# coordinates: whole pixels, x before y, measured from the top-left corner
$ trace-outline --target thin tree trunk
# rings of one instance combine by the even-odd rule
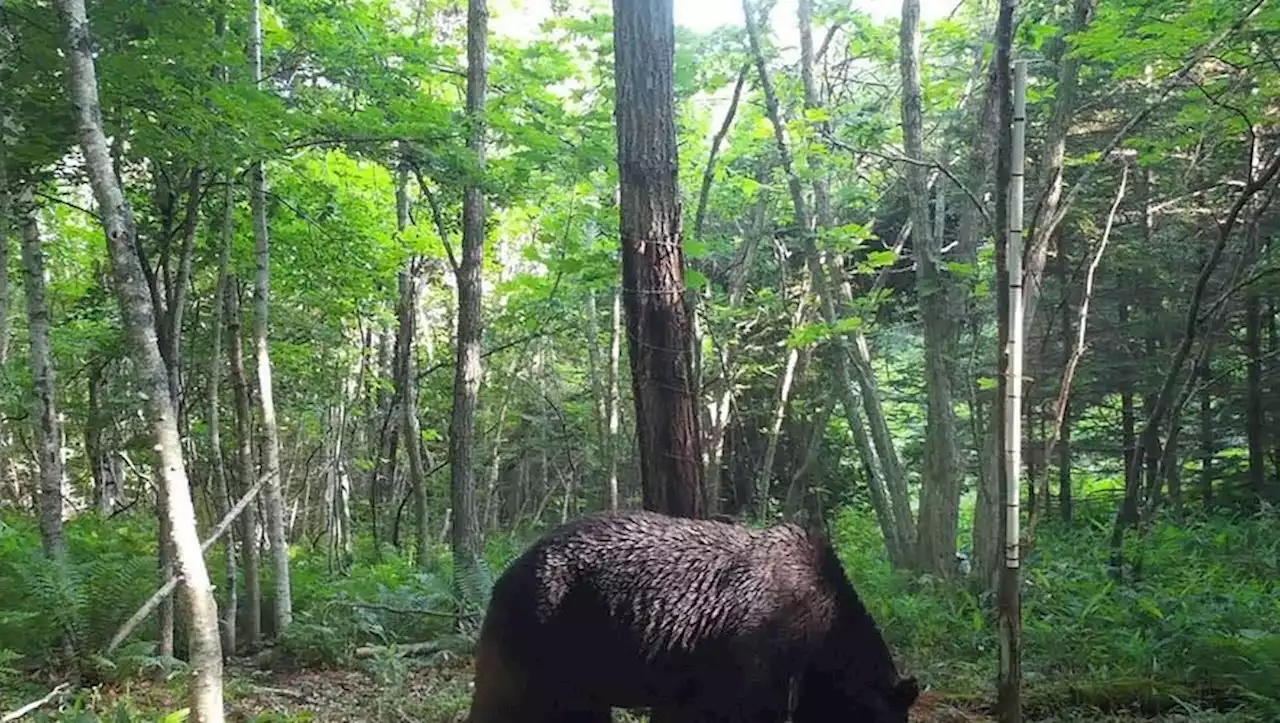
[[[850,353],[843,335],[836,335],[832,354],[838,377],[839,391],[848,422],[869,474],[868,485],[872,502],[882,526],[890,558],[897,567],[909,564],[914,537],[914,526],[904,494],[898,495],[895,491],[905,492],[905,480],[893,478],[897,451],[886,456],[883,444],[890,443],[872,418],[870,439],[858,409],[878,406],[880,402],[868,393],[873,387],[868,376],[870,370],[861,364],[870,360],[865,347],[855,345],[855,350]],[[794,171],[790,145],[764,55],[757,12],[751,0],[743,0],[743,8],[750,43],[782,165],[786,174],[797,226],[802,230],[806,259],[825,323],[834,325],[838,320],[833,291],[814,236],[814,228],[800,178]],[[853,381],[856,373],[860,381],[861,403]],[[870,454],[871,440],[876,440],[876,455]],[[900,514],[905,508],[907,513],[905,518]]]
[[[1013,29],[1017,0],[1001,0],[996,33],[996,70],[1000,142],[997,159],[996,222],[997,229],[996,258],[998,328],[1001,350],[997,382],[999,446],[1006,462],[998,467],[1001,519],[1000,526],[1003,564],[999,568],[997,591],[998,665],[996,715],[1000,723],[1021,723],[1021,624],[1019,524],[1019,479],[1021,468],[1022,316],[1022,218],[1025,127],[1025,61],[1018,61],[1016,79],[1013,70]]]
[[[788,352],[783,374],[779,382],[778,395],[774,410],[772,421],[767,434],[766,447],[755,488],[760,500],[760,515],[762,520],[769,519],[768,508],[769,490],[773,477],[773,468],[782,427],[789,407],[795,374],[800,358],[801,350],[800,346],[792,346]],[[808,292],[808,283],[801,287],[796,309],[792,316],[790,329],[795,330],[805,319],[805,303]],[[788,499],[784,497],[784,510],[789,514],[794,512]]]
[[[1243,350],[1246,361],[1245,418],[1245,428],[1248,451],[1248,479],[1257,505],[1267,499],[1266,456],[1267,443],[1264,402],[1265,398],[1262,382],[1262,308],[1256,284],[1250,285],[1246,291],[1244,303],[1245,309],[1245,335]]]
[[[14,227],[13,200],[8,178],[4,154],[0,152],[0,369],[7,368],[9,357],[11,324],[10,309],[11,299],[8,274],[10,229]],[[0,417],[0,501],[4,491],[9,493],[15,506],[20,506],[22,496],[19,482],[11,455],[11,434],[8,421]],[[5,119],[0,115],[0,124]]]
[[[451,505],[453,516],[451,531],[456,591],[459,595],[464,619],[479,614],[482,550],[476,502],[476,481],[474,465],[475,424],[482,370],[482,286],[481,273],[485,235],[485,198],[478,180],[469,180],[463,191],[463,233],[461,259],[456,271],[458,300],[457,321],[457,345],[452,417],[450,425]],[[467,71],[466,112],[469,128],[469,149],[480,175],[485,166],[485,111],[488,80],[488,0],[469,0],[467,20]]]
[[[271,553],[274,583],[274,631],[276,636],[282,636],[292,621],[292,603],[287,536],[284,517],[283,481],[281,474],[279,430],[276,416],[268,334],[268,323],[270,300],[269,235],[266,204],[266,181],[263,161],[257,159],[250,168],[250,187],[256,258],[254,334],[261,430],[263,495],[265,506],[267,535]],[[255,83],[261,85],[264,79],[262,60],[261,0],[252,0],[250,21],[251,60]]]
[[[232,186],[228,183],[224,188],[222,220],[220,231],[218,275],[212,306],[213,317],[211,322],[212,334],[208,383],[208,421],[210,440],[210,455],[214,463],[215,492],[219,515],[225,516],[232,506],[232,495],[221,444],[220,386],[223,369],[222,351],[225,299],[228,288],[228,274],[234,227]],[[223,648],[226,655],[234,655],[237,646],[238,592],[238,576],[234,530],[229,530],[223,543],[225,567],[225,601],[222,611]]]
[[[622,328],[622,296],[620,289],[614,293],[611,313],[610,356],[608,379],[608,441],[606,449],[607,460],[610,510],[618,511],[619,501],[618,471],[620,412],[620,363]]]
[[[1200,393],[1199,410],[1199,435],[1201,468],[1199,478],[1202,502],[1205,509],[1211,509],[1213,504],[1213,491],[1214,461],[1216,454],[1212,395],[1213,387],[1211,376],[1210,352],[1202,357],[1201,363],[1197,365],[1196,374],[1202,381],[1203,385]]]
[[[93,483],[93,497],[94,505],[104,517],[111,514],[115,509],[118,492],[117,480],[113,479],[109,453],[105,447],[104,432],[109,424],[109,418],[103,408],[103,389],[106,383],[105,374],[106,362],[92,364],[89,369],[88,382],[88,412],[85,428],[85,454],[90,464]]]
[[[52,345],[51,317],[46,292],[45,258],[32,186],[25,186],[20,195],[17,204],[22,223],[22,258],[24,287],[29,320],[30,364],[34,382],[33,414],[36,452],[38,463],[38,502],[41,536],[44,552],[49,559],[59,561],[65,558],[66,549],[63,534],[63,466],[60,442],[60,423],[56,401],[57,391]]]
[[[401,400],[403,442],[409,465],[409,483],[413,489],[416,538],[416,561],[419,568],[424,570],[428,562],[431,539],[428,516],[428,493],[421,448],[422,440],[417,403],[418,390],[416,380],[415,347],[417,312],[419,300],[417,271],[420,261],[416,255],[408,259],[408,268],[399,274],[400,294],[398,320],[399,327],[397,353],[400,358],[396,368],[396,391]],[[403,234],[409,223],[408,170],[403,163],[397,171],[396,199],[397,219],[397,232]]]
[[[684,300],[685,282],[674,105],[674,28],[672,0],[614,0],[614,39],[617,106],[617,128],[623,285],[645,508],[688,517],[705,516],[696,382],[691,347],[692,326]]]
[[[147,297],[141,266],[134,249],[136,233],[132,212],[119,185],[101,123],[95,66],[91,51],[93,46],[83,0],[58,0],[66,27],[70,83],[85,164],[103,222],[124,326],[146,398],[145,407],[157,451],[156,470],[161,483],[178,570],[182,577],[189,623],[191,683],[190,694],[192,720],[198,723],[219,723],[224,720],[222,689],[222,665],[217,606],[200,548],[195,513],[181,447],[176,416],[168,392],[168,384],[155,334],[155,312]]]
[[[239,282],[234,274],[229,274],[225,294],[230,367],[235,406],[236,440],[236,467],[239,480],[239,493],[243,494],[253,485],[256,478],[252,446],[252,413],[249,388],[244,361]],[[239,517],[241,532],[239,536],[244,580],[245,604],[248,609],[245,642],[250,649],[256,648],[262,641],[261,615],[262,605],[260,571],[260,540],[256,505],[250,505]]]
[[[1053,427],[1044,440],[1044,457],[1046,461],[1040,482],[1040,496],[1044,499],[1047,510],[1049,491],[1049,470],[1047,462],[1056,443],[1066,427],[1067,413],[1074,377],[1079,363],[1085,352],[1086,332],[1089,308],[1093,293],[1093,286],[1096,272],[1108,244],[1118,210],[1125,195],[1129,169],[1125,166],[1115,197],[1110,209],[1101,239],[1094,253],[1087,271],[1078,320],[1076,324],[1077,332],[1074,345],[1066,344],[1067,356],[1056,402],[1052,408],[1056,411]],[[1032,503],[1028,525],[1027,539],[1034,542],[1037,523],[1041,510]],[[1067,491],[1061,494],[1068,499],[1070,495],[1069,463],[1063,462],[1067,477],[1062,483]],[[1071,328],[1070,317],[1064,316],[1064,328]],[[1064,517],[1069,519],[1069,515],[1064,509]]]
[[[1205,292],[1231,238],[1233,230],[1241,215],[1260,191],[1271,186],[1280,170],[1280,152],[1276,152],[1266,164],[1251,167],[1248,180],[1225,216],[1218,224],[1216,241],[1198,275],[1188,302],[1180,341],[1175,350],[1151,409],[1137,438],[1126,484],[1125,499],[1137,499],[1142,489],[1143,471],[1141,461],[1147,457],[1147,451],[1159,453],[1160,431],[1174,402],[1175,387],[1200,332],[1200,319]],[[1122,504],[1114,520],[1110,543],[1112,554],[1112,568],[1119,574],[1123,561],[1122,542],[1127,525],[1141,521],[1126,516],[1127,509]],[[1256,146],[1251,152],[1251,158],[1260,159]]]
[[[1024,291],[1024,323],[1028,337],[1035,320],[1050,243],[1060,225],[1049,221],[1057,216],[1061,205],[1064,186],[1063,177],[1066,154],[1066,141],[1076,111],[1080,72],[1084,58],[1082,54],[1070,52],[1066,38],[1087,28],[1091,20],[1096,0],[1073,0],[1071,19],[1054,41],[1052,51],[1058,64],[1058,74],[1052,112],[1048,125],[1041,164],[1041,194],[1031,220],[1031,236],[1027,249],[1023,283]]]
[[[1058,492],[1059,514],[1063,522],[1069,525],[1073,519],[1071,435],[1071,399],[1068,395],[1056,411],[1060,421],[1058,425]],[[1071,365],[1073,330],[1083,325],[1073,325],[1071,313],[1071,295],[1068,290],[1069,276],[1069,263],[1066,244],[1066,234],[1060,234],[1058,240],[1057,276],[1064,295],[1059,319],[1064,370]],[[1097,262],[1091,263],[1089,276],[1086,281],[1086,289],[1081,301],[1082,310],[1091,300],[1093,277]],[[1101,247],[1095,254],[1095,258],[1101,259]]]

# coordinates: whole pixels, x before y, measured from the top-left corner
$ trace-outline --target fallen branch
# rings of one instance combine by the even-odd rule
[[[105,652],[110,654],[155,610],[164,599],[171,595],[182,578],[180,574],[169,577],[161,588],[121,626],[107,645]],[[201,553],[205,552],[224,535],[234,521],[256,497],[262,485],[260,478],[240,499],[211,532],[209,536],[201,545]]]
[[[28,714],[47,704],[53,699],[66,690],[70,684],[64,681],[58,685],[43,697],[5,714],[0,719],[0,723],[8,723],[19,720]]]
[[[405,608],[381,603],[352,600],[332,600],[327,604],[380,610],[393,613],[431,616],[449,619],[457,618],[455,613],[416,608]]]
[[[391,653],[399,657],[435,652],[439,649],[439,644],[435,642],[419,642],[401,645],[379,646],[363,646],[355,648],[354,657],[361,659],[368,659]]]

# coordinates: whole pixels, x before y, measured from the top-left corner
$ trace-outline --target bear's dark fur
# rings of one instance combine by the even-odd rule
[[[887,644],[853,589],[826,537],[789,524],[758,531],[720,521],[675,518],[648,512],[593,515],[569,523],[547,534],[516,559],[496,582],[479,640],[470,723],[563,722],[602,723],[610,720],[610,707],[651,708],[651,721],[775,722],[820,723],[827,721],[903,723],[919,692],[913,678],[899,678]]]

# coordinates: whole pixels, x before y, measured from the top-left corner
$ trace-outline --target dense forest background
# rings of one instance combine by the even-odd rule
[[[618,147],[624,120],[649,112],[643,94],[616,92],[614,14],[602,0],[558,0],[526,17],[504,3],[391,0],[3,0],[0,24],[0,711],[40,698],[54,720],[142,719],[212,698],[213,672],[232,712],[265,720],[460,720],[468,705],[468,654],[492,578],[536,535],[579,514],[663,500],[753,523],[823,520],[903,667],[930,686],[917,712],[925,720],[975,720],[986,714],[996,675],[996,578],[1001,566],[999,244],[997,157],[1008,152],[997,17],[1012,11],[1007,52],[1028,65],[1022,271],[1022,686],[1029,720],[1274,720],[1280,713],[1280,215],[1280,6],[1267,0],[962,0],[923,21],[918,0],[885,18],[834,0],[742,1],[740,22],[704,32],[675,28],[673,83],[679,253],[660,254],[673,326],[631,326],[649,296],[623,284],[628,183],[617,158],[635,178],[650,149]],[[683,434],[662,442],[684,470],[660,490],[652,427],[637,424],[634,341],[685,340]]]

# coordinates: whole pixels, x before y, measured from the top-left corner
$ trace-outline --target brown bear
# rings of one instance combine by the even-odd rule
[[[516,559],[496,581],[478,642],[470,723],[608,723],[612,708],[651,708],[651,721],[693,721],[822,723],[828,721],[903,723],[919,692],[914,678],[900,678],[884,638],[848,580],[828,539],[820,533],[785,524],[760,531],[720,521],[675,518],[646,511],[586,516],[547,533]]]

